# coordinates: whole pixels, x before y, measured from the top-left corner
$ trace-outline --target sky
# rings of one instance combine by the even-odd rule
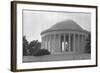
[[[61,21],[63,21],[69,19],[73,20],[74,21],[78,24],[79,24],[79,26],[88,31],[91,31],[91,14],[89,13],[83,13],[75,12],[77,13],[71,12],[60,12],[46,11],[36,11],[28,10],[24,10],[23,13],[23,36],[26,36],[26,38],[29,42],[33,40],[37,40],[41,42],[41,37],[40,33],[44,30],[48,29],[49,28],[53,25]]]

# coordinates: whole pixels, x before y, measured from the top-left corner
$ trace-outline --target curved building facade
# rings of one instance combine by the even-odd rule
[[[85,47],[85,42],[86,44],[85,39],[87,37],[89,32],[81,28],[77,23],[72,20],[64,20],[66,21],[62,21],[57,23],[50,28],[42,32],[41,33],[42,45],[41,47],[45,49],[47,49],[53,54],[65,52],[81,53],[84,53]]]

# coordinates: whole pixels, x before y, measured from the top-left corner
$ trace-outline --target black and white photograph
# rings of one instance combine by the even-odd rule
[[[91,13],[83,12],[70,12],[64,11],[66,12],[54,11],[41,11],[27,10],[23,10],[23,62],[38,62],[49,61],[53,61],[74,60],[78,60],[91,59]]]
[[[31,2],[25,2],[13,1],[12,4],[12,8],[11,13],[12,11],[11,26],[12,33],[11,38],[11,46],[12,44],[11,51],[11,67],[12,71],[30,71],[39,70],[58,69],[72,68],[89,67],[93,67],[97,66],[97,6],[79,5],[65,4],[51,3]]]

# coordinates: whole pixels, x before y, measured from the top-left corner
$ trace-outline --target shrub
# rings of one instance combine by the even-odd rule
[[[28,42],[25,36],[23,38],[23,56],[30,56],[28,55],[34,56],[38,56],[49,55],[51,53],[49,51],[45,49],[41,49],[41,42],[37,41],[39,40],[34,40],[29,43]]]
[[[38,40],[34,40],[30,42],[29,47],[30,51],[30,55],[34,55],[34,53],[35,53],[41,48],[41,44]]]
[[[85,41],[86,41],[86,44],[85,49],[86,47],[85,52],[87,53],[91,53],[91,34],[89,32],[89,34]]]
[[[34,56],[41,56],[46,55],[50,55],[50,52],[48,50],[44,49],[40,49],[36,51],[35,50]]]

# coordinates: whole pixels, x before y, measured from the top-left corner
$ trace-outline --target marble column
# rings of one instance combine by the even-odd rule
[[[44,48],[44,44],[43,35],[42,38],[42,43],[41,48],[43,49]]]
[[[57,39],[56,41],[57,38],[56,33],[54,39],[55,37],[55,50],[57,53]]]
[[[47,42],[47,34],[46,36],[46,50],[48,45]]]
[[[51,51],[51,33],[49,36],[50,45],[49,43],[50,47],[50,53]]]
[[[82,35],[82,45],[81,52],[83,52],[84,46],[84,35]]]
[[[45,45],[46,40],[44,35],[44,49],[47,47],[45,46],[46,44]]]
[[[59,51],[62,52],[61,45],[61,35],[60,33],[58,39],[59,37]]]
[[[85,40],[85,34],[83,37],[83,45],[84,43],[83,48],[83,52],[85,52],[85,43],[86,45]]]
[[[52,44],[53,38],[52,33],[51,36],[51,53],[53,49],[53,42]]]
[[[78,53],[80,49],[80,34],[78,34]]]
[[[66,34],[64,34],[64,52],[66,49]]]
[[[46,41],[47,47],[46,49],[48,49],[48,34],[46,37]]]
[[[53,45],[54,49],[54,53],[56,48],[56,47],[55,43],[56,45],[56,35],[54,33],[54,43]]]
[[[45,35],[43,38],[43,45],[44,47],[42,48],[45,48]]]
[[[50,50],[50,36],[48,34],[47,39],[48,47],[47,45],[49,52]]]
[[[74,32],[73,37],[73,41],[74,39],[73,44],[73,52],[76,52],[76,44],[74,43],[76,43],[75,39],[76,41],[76,36]]]
[[[70,37],[71,39],[70,34],[69,32],[68,37],[68,45],[69,43],[68,48],[69,50],[67,51],[71,51],[71,41]]]
[[[81,54],[82,44],[82,34],[80,34],[80,52]]]
[[[47,49],[47,36],[45,36],[45,49]]]

